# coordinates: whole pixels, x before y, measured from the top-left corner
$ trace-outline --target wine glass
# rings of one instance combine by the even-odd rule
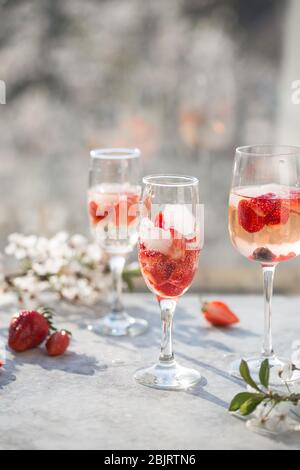
[[[88,327],[98,334],[113,336],[133,336],[143,333],[147,327],[147,321],[131,317],[124,309],[121,298],[122,292],[122,275],[127,255],[133,250],[138,238],[137,230],[138,222],[138,209],[141,193],[141,188],[139,184],[140,160],[140,151],[136,149],[128,149],[119,148],[115,149],[97,149],[91,151],[88,198],[88,210],[92,235],[107,255],[110,270],[112,274],[113,284],[113,302],[112,311],[103,318]]]
[[[261,145],[241,147],[236,150],[233,174],[233,181],[230,195],[229,208],[229,229],[231,240],[235,248],[245,257],[261,264],[263,272],[264,300],[264,312],[265,324],[262,354],[246,359],[252,376],[257,378],[262,361],[268,359],[271,367],[272,381],[277,382],[279,372],[287,361],[276,356],[273,349],[271,325],[272,320],[271,313],[274,274],[276,266],[281,262],[288,261],[300,254],[300,148],[289,146]],[[239,377],[239,361],[233,364],[231,370],[233,375]],[[298,379],[300,374],[295,371],[292,381]]]
[[[172,344],[172,326],[173,318],[178,299],[187,291],[193,280],[197,270],[200,251],[203,245],[203,209],[199,203],[198,180],[193,177],[166,175],[147,176],[143,180],[145,186],[142,201],[138,248],[140,264],[143,276],[148,287],[157,297],[160,307],[162,328],[161,351],[158,364],[136,372],[135,378],[140,384],[161,389],[178,390],[187,388],[198,383],[201,377],[198,371],[180,366],[174,359]]]

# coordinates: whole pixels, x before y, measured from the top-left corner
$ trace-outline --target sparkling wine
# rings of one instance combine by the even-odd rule
[[[295,187],[289,187],[276,184],[270,184],[261,186],[241,187],[233,188],[230,195],[229,212],[229,229],[231,238],[234,245],[242,255],[252,260],[258,261],[267,264],[288,260],[300,254],[300,189]]]
[[[176,229],[176,223],[172,226],[166,226],[164,215],[160,213],[157,216],[154,224],[147,219],[143,220],[141,225],[139,245],[139,259],[142,272],[147,285],[155,294],[161,298],[176,298],[182,295],[188,290],[194,278],[198,265],[200,251],[198,242],[196,238],[193,234],[185,235]]]

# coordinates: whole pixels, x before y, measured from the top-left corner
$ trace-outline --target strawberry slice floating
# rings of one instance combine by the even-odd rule
[[[239,223],[246,231],[250,233],[254,233],[258,232],[264,228],[265,224],[265,214],[258,205],[254,204],[249,200],[244,199],[239,202],[238,209],[238,217]]]
[[[226,304],[220,301],[213,301],[209,302],[205,302],[202,306],[202,311],[207,321],[212,325],[218,327],[228,327],[233,325],[239,323],[239,319],[230,309]]]
[[[282,224],[285,225],[289,219],[292,199],[283,199],[279,198],[273,193],[267,193],[256,198],[244,199],[239,202],[238,209],[238,217],[239,223],[248,233],[256,233],[263,229],[266,225],[270,226]]]
[[[178,232],[173,228],[170,228],[170,231],[172,239],[172,243],[169,254],[171,258],[176,259],[182,258],[185,254],[186,250],[186,240],[183,236],[183,235]]]
[[[109,215],[109,211],[106,209],[105,209],[102,211],[98,204],[94,201],[91,201],[89,204],[89,212],[93,225],[95,225],[102,221],[104,219]]]
[[[160,213],[156,214],[154,222],[155,227],[162,229],[166,228],[165,227],[165,225],[164,216],[162,212],[158,212]]]
[[[120,198],[120,200],[114,204],[114,215],[115,219],[114,222],[117,227],[124,226],[129,226],[136,221],[138,214],[138,208],[139,196],[130,194],[123,194]]]
[[[291,192],[290,190],[290,199],[288,200],[290,205],[290,211],[293,213],[300,214],[300,191],[296,190],[292,190]]]

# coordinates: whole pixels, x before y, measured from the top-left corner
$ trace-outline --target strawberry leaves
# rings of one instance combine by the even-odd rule
[[[40,312],[47,321],[49,326],[49,330],[55,332],[57,331],[57,329],[54,325],[53,322],[53,318],[55,315],[55,314],[54,310],[48,307],[43,307],[37,310]]]

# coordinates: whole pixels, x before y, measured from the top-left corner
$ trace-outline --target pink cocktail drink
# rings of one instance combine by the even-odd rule
[[[231,238],[234,245],[240,253],[249,259],[261,262],[267,264],[272,264],[294,258],[300,254],[300,242],[299,238],[300,230],[300,189],[273,184],[273,185],[256,186],[237,188],[233,188],[230,195],[229,212],[229,229]]]
[[[197,270],[200,252],[199,244],[196,237],[188,238],[178,231],[173,227],[168,227],[164,222],[163,214],[159,213],[156,219],[149,238],[149,232],[141,230],[141,234],[139,244],[139,259],[142,272],[148,287],[160,298],[176,298],[183,295],[191,285]]]
[[[102,184],[91,188],[88,195],[88,207],[91,229],[95,238],[105,250],[111,253],[126,253],[132,250],[137,241],[138,207],[141,191],[140,186],[125,186],[114,184]]]

